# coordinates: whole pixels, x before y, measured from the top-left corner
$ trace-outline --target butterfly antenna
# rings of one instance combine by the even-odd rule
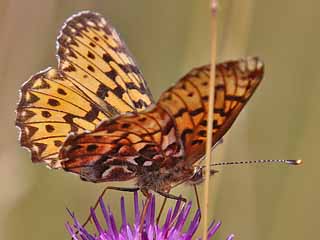
[[[238,161],[226,162],[214,163],[209,166],[216,166],[231,165],[235,165],[252,164],[256,164],[273,163],[282,163],[292,165],[300,165],[304,162],[303,161],[299,159],[300,160],[293,160],[275,159],[269,159],[265,160],[261,160],[245,161]]]

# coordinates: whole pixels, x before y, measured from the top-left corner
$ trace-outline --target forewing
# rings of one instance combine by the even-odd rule
[[[195,162],[204,155],[205,151],[208,111],[209,86],[210,72],[210,66],[208,65],[193,70],[185,76],[173,87],[163,93],[158,103],[160,105],[169,111],[174,118],[182,141],[184,145],[186,154],[187,161]],[[233,61],[225,62],[216,66],[215,94],[214,113],[213,132],[213,145],[222,137],[231,126],[242,109],[252,95],[262,79],[263,75],[263,63],[257,58],[249,58]]]
[[[81,12],[67,20],[62,29],[57,41],[58,61],[58,70],[49,69],[34,75],[22,86],[20,101],[17,108],[17,115],[16,124],[21,130],[20,139],[21,145],[31,150],[33,162],[41,162],[45,161],[52,166],[57,158],[59,149],[69,132],[79,133],[85,130],[93,130],[98,123],[102,120],[115,117],[116,115],[128,112],[138,112],[153,104],[152,97],[142,76],[125,45],[120,39],[113,27],[103,18],[99,14],[88,12]]]
[[[116,31],[103,17],[96,13],[88,12],[81,12],[67,20],[60,33],[58,40],[58,45],[59,69],[64,77],[70,81],[86,95],[90,97],[96,103],[104,108],[107,115],[113,116],[117,113],[134,112],[141,111],[153,103],[152,97],[139,69],[130,54],[126,46]]]

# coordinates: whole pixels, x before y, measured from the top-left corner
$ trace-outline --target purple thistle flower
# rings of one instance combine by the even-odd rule
[[[102,227],[96,215],[95,211],[91,207],[91,217],[97,231],[93,234],[88,232],[85,227],[80,224],[74,214],[69,211],[69,213],[73,220],[73,224],[71,225],[67,222],[66,227],[70,234],[73,240],[137,240],[139,239],[146,240],[150,239],[155,240],[191,240],[199,225],[200,221],[200,210],[198,209],[193,218],[186,232],[182,231],[191,209],[191,201],[180,209],[181,201],[177,201],[174,209],[169,208],[164,224],[160,227],[155,220],[155,197],[152,196],[151,201],[146,211],[142,232],[140,232],[140,221],[143,213],[139,211],[138,193],[134,192],[134,205],[135,217],[134,222],[131,226],[128,222],[126,215],[124,198],[122,196],[120,202],[121,208],[122,224],[120,229],[117,228],[114,217],[109,207],[107,209],[102,199],[100,199],[100,206],[107,228],[105,229]],[[221,221],[216,223],[213,221],[208,229],[208,240],[212,238],[219,228],[221,224]],[[233,235],[230,235],[226,240],[233,240]]]

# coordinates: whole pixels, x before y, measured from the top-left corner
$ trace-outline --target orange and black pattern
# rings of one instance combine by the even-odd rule
[[[198,160],[204,155],[205,151],[208,111],[209,86],[210,72],[210,66],[208,65],[193,70],[185,76],[174,86],[162,94],[158,103],[160,105],[168,110],[174,118],[182,141],[185,149],[185,153],[187,161],[194,162]],[[230,127],[262,79],[264,69],[261,61],[257,58],[247,58],[218,64],[216,68],[215,90],[214,113],[213,132],[213,145],[223,136]]]
[[[22,87],[20,99],[17,109],[16,125],[21,129],[20,139],[21,145],[31,150],[33,162],[46,162],[51,166],[57,160],[59,149],[69,132],[78,133],[93,130],[97,124],[103,120],[128,112],[138,112],[153,104],[153,100],[149,90],[139,70],[126,47],[112,26],[98,14],[90,12],[81,12],[67,20],[61,31],[57,41],[58,70],[50,68],[32,76]]]
[[[111,120],[106,120],[92,132],[78,135],[70,135],[63,146],[60,152],[60,159],[69,159],[61,162],[62,166],[65,170],[80,174],[83,179],[94,182],[127,180],[133,178],[145,171],[153,171],[165,167],[174,167],[176,161],[183,159],[183,149],[174,121],[168,113],[160,108],[156,107],[148,111],[139,113],[127,114]]]
[[[216,65],[215,100],[214,109],[208,109],[210,66],[204,66],[193,70],[185,76],[174,86],[163,93],[157,103],[155,103],[144,79],[124,43],[111,25],[97,13],[81,12],[67,20],[61,31],[57,41],[58,69],[49,68],[32,76],[21,88],[20,102],[18,103],[16,124],[20,129],[20,143],[32,152],[32,162],[44,162],[53,168],[62,168],[67,171],[79,174],[82,179],[93,182],[122,181],[136,178],[136,184],[142,188],[165,192],[177,183],[183,182],[192,176],[194,164],[205,155],[205,148],[208,111],[214,111],[213,133],[213,145],[217,142],[228,130],[262,79],[263,73],[263,63],[257,58],[247,58]]]
[[[50,164],[52,160],[56,160],[58,155],[58,151],[69,132],[79,133],[88,130],[93,130],[99,122],[107,117],[104,113],[100,113],[99,116],[90,114],[94,111],[98,112],[99,108],[77,90],[73,84],[63,79],[55,69],[50,68],[33,76],[21,87],[21,97],[17,109],[17,115],[16,124],[20,129],[20,137],[21,145],[31,150],[33,162],[40,162],[44,161]]]
[[[128,112],[136,112],[144,109],[152,103],[151,95],[139,69],[134,62],[125,44],[122,42],[114,28],[103,18],[99,15],[88,12],[84,12],[70,18],[63,27],[57,41],[58,45],[59,68],[62,74],[67,80],[71,82],[94,102],[102,108],[105,113],[111,117],[116,114]]]

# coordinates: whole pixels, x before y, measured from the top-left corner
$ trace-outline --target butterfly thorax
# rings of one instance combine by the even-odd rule
[[[142,171],[138,174],[137,185],[142,189],[150,189],[157,192],[167,192],[174,187],[186,181],[192,177],[194,171],[192,165],[181,164],[177,164],[177,165],[171,168],[163,167],[153,170],[141,169]],[[181,163],[184,161],[181,158]]]

